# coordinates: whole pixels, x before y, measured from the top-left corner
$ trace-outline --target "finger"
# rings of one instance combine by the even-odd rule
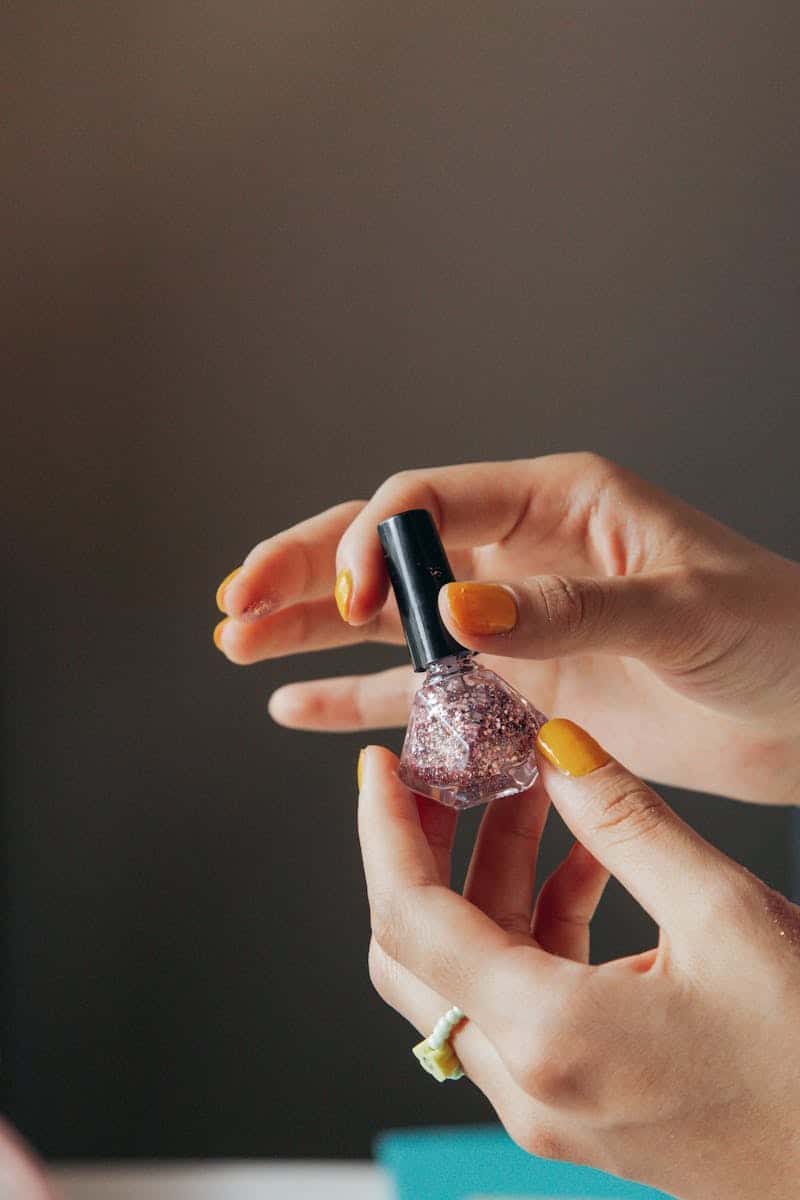
[[[437,1021],[451,1005],[451,1001],[427,986],[400,964],[390,958],[372,938],[369,954],[369,966],[371,980],[382,1000],[411,1023],[422,1037],[430,1036]],[[467,1077],[475,1083],[496,1106],[517,1087],[492,1044],[473,1021],[468,1018],[456,1027],[449,1039]]]
[[[406,725],[414,696],[424,677],[403,666],[367,675],[326,678],[287,684],[276,690],[269,699],[269,714],[278,724],[291,728],[320,731],[341,732],[395,728]],[[546,710],[553,707],[554,683],[550,667],[545,665],[539,670],[526,669],[525,688],[536,696]]]
[[[269,701],[269,714],[280,725],[298,729],[337,732],[348,732],[402,726],[407,722],[413,697],[420,682],[410,667],[400,667],[373,674],[307,681],[285,685],[274,692]]]
[[[365,501],[355,500],[335,506],[265,540],[251,550],[240,567],[218,588],[218,604],[223,612],[240,619],[257,619],[286,605],[329,595],[333,578],[336,549],[341,536],[364,505]]]
[[[467,1077],[486,1096],[512,1138],[531,1152],[544,1157],[561,1158],[580,1163],[597,1162],[598,1158],[581,1126],[532,1096],[519,1085],[498,1051],[467,1013],[467,1019],[456,1027],[449,1039]],[[423,1038],[430,1035],[438,1019],[450,1006],[450,1000],[428,987],[402,966],[389,958],[373,939],[369,956],[371,979],[381,998],[414,1026]],[[516,1050],[519,1058],[521,1049],[518,1030]]]
[[[591,855],[581,843],[576,841],[565,859],[546,880],[538,896],[532,926],[533,935],[539,945],[549,952],[574,961],[588,963],[590,947],[590,925],[609,878],[609,871]]]
[[[420,826],[431,850],[436,867],[438,882],[446,887],[450,886],[452,849],[457,823],[457,812],[427,797],[417,794],[415,796]]]
[[[464,896],[505,930],[526,934],[530,931],[537,858],[549,802],[543,787],[538,781],[532,788],[520,794],[495,800],[488,806],[482,819],[467,875]]]
[[[355,629],[342,622],[334,600],[329,595],[323,598],[291,606],[255,622],[227,618],[218,625],[214,635],[214,642],[232,663],[244,665],[288,655],[369,642],[399,644],[402,638],[396,607],[389,604],[367,624]]]
[[[721,889],[742,870],[693,831],[653,790],[613,759],[596,741],[571,721],[556,719],[547,722],[538,732],[536,743],[542,777],[549,797],[576,838],[621,882],[661,927],[671,930],[677,927],[692,928],[703,908],[717,899]]]
[[[567,501],[563,489],[549,487],[560,468],[555,459],[474,464],[404,472],[387,480],[350,524],[339,545],[336,557],[337,571],[348,578],[348,594],[343,616],[352,624],[366,623],[382,605],[389,586],[376,527],[381,520],[408,509],[423,508],[431,512],[449,553],[452,548],[479,546],[511,539],[530,509],[534,492],[538,493],[536,508],[562,511]],[[558,522],[553,510],[539,523],[532,523],[532,528],[551,528]]]
[[[414,796],[396,777],[397,758],[382,747],[368,747],[362,756],[363,777],[359,803],[359,831],[375,938],[390,958],[401,963],[426,984],[474,1017],[486,1032],[507,1022],[509,997],[501,981],[509,976],[509,954],[521,969],[518,953],[524,946],[527,980],[534,977],[551,998],[559,995],[560,961],[539,951],[522,935],[505,932],[471,903],[440,884],[437,864],[421,826]]]
[[[449,887],[451,871],[451,855],[457,820],[457,813],[423,795],[415,794],[419,825],[428,844],[436,869],[437,882]],[[363,749],[359,755],[357,769],[357,784],[360,792],[363,783],[364,753]]]
[[[445,625],[460,643],[477,651],[520,658],[545,659],[592,651],[619,654],[659,661],[663,665],[679,665],[696,643],[697,635],[707,621],[698,595],[677,572],[667,570],[625,577],[594,577],[570,578],[559,575],[540,576],[508,584],[465,581],[448,584],[439,593],[440,612]]]

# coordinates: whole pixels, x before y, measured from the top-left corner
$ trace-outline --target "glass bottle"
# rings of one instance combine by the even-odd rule
[[[427,674],[415,696],[397,774],[410,789],[461,810],[530,788],[538,773],[534,745],[536,734],[546,718],[521,694],[498,675],[475,661],[475,653],[454,641],[439,617],[437,597],[440,587],[454,579],[431,514],[425,510],[411,510],[382,521],[378,529],[414,669]]]

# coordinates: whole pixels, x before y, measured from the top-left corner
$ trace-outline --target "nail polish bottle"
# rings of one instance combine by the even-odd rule
[[[398,777],[411,789],[456,809],[465,809],[527,789],[538,775],[534,746],[535,736],[546,718],[507,682],[475,661],[475,652],[460,645],[448,632],[439,615],[437,600],[439,589],[454,578],[431,513],[420,509],[400,513],[378,524],[378,531],[414,670],[427,673],[414,700],[401,755]]]

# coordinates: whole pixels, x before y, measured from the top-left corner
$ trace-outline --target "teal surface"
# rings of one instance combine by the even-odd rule
[[[520,1150],[500,1127],[480,1126],[391,1131],[381,1135],[376,1142],[376,1158],[394,1179],[398,1200],[464,1200],[468,1197],[513,1197],[517,1200],[538,1200],[551,1197],[596,1200],[669,1200],[665,1194],[640,1185],[628,1183],[596,1170],[533,1157]]]

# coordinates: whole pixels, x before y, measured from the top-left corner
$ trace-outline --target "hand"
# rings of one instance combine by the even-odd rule
[[[700,838],[654,793],[570,722],[552,721],[542,728],[537,743],[542,774],[536,789],[489,805],[480,827],[463,897],[449,889],[449,856],[456,814],[408,791],[395,777],[396,758],[381,747],[367,748],[361,761],[359,827],[372,918],[371,975],[379,994],[426,1036],[451,1003],[469,1016],[451,1038],[467,1076],[486,1094],[512,1137],[530,1153],[587,1164],[666,1190],[682,1200],[790,1200],[800,1177],[800,1112],[797,1099],[800,1058],[800,911]],[[659,945],[645,954],[588,967],[588,927],[610,870],[661,926]],[[579,841],[533,902],[535,862],[549,796]]]
[[[38,1163],[13,1129],[0,1117],[0,1195],[15,1200],[56,1200],[41,1171]]]
[[[441,598],[442,615],[458,641],[479,651],[544,712],[565,711],[592,723],[605,743],[649,779],[754,801],[790,803],[800,790],[800,566],[769,552],[612,464],[584,453],[517,462],[460,466],[402,473],[383,483],[369,503],[350,501],[259,544],[221,592],[227,619],[214,631],[217,644],[232,661],[240,663],[363,641],[402,641],[375,528],[380,519],[406,508],[426,507],[434,512],[458,579],[507,582],[514,610],[514,627],[482,636],[472,607]],[[405,724],[417,677],[406,667],[374,675],[313,681],[280,689],[271,699],[271,715],[284,725],[321,730],[354,730]],[[331,595],[336,565],[343,622]]]

